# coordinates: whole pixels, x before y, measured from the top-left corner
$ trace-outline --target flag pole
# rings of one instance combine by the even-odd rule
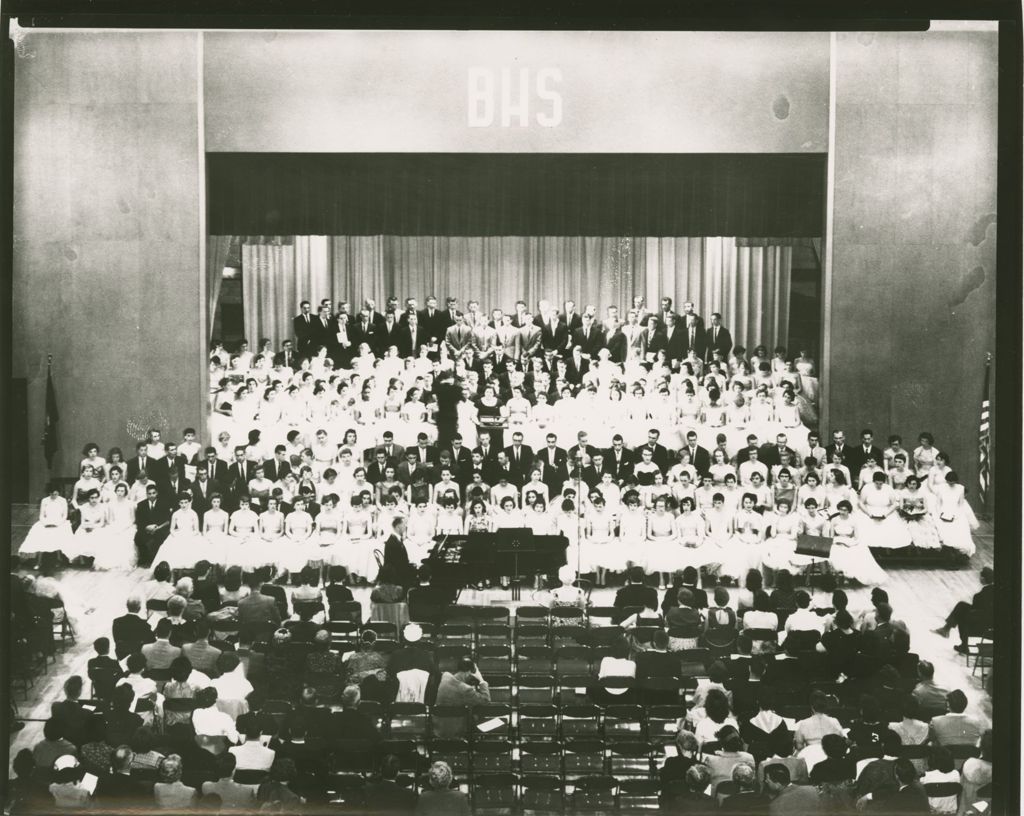
[[[47,386],[48,398],[52,380],[52,369],[53,353],[47,352]],[[52,466],[52,456],[46,457],[47,463],[47,481],[51,481],[53,477]],[[44,441],[51,432],[49,426],[49,418],[47,413],[47,426],[44,432]]]

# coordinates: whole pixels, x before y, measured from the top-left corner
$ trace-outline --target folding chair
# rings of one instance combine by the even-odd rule
[[[536,675],[541,674],[550,675],[554,673],[554,651],[549,647],[525,646],[517,650],[516,661],[516,674],[521,676],[528,674]]]
[[[506,741],[477,741],[473,747],[470,758],[470,762],[473,775],[484,773],[511,773],[513,765],[512,745]]]
[[[560,741],[522,741],[519,746],[520,762],[520,769],[523,774],[546,774],[560,776],[562,772],[562,755],[563,747]]]
[[[588,616],[591,627],[600,626],[613,626],[613,620],[620,612],[613,606],[593,606],[588,608]]]
[[[473,625],[469,623],[463,623],[445,622],[441,626],[438,632],[438,639],[440,643],[446,646],[452,646],[465,644],[470,650],[475,642],[475,631]]]
[[[282,619],[287,619],[289,615],[288,610],[288,602],[287,595],[283,586],[269,583],[264,583],[260,589],[260,594],[266,595],[274,599],[280,613]]]
[[[401,738],[419,740],[425,740],[429,731],[429,717],[425,705],[418,703],[391,703],[389,713],[389,726],[388,733],[391,738]]]
[[[539,624],[548,625],[549,617],[549,611],[547,607],[539,606],[521,606],[516,609],[515,623],[517,628],[522,625],[527,624]]]
[[[299,616],[300,620],[310,620],[315,615],[326,612],[323,602],[319,600],[308,600],[306,601],[300,600],[298,601],[293,601],[293,611]]]
[[[506,645],[480,645],[477,649],[477,667],[484,676],[489,676],[493,673],[509,674],[512,669],[512,656],[510,646]]]
[[[647,733],[649,741],[656,745],[660,745],[674,742],[677,733],[679,729],[679,724],[685,717],[687,713],[686,705],[658,705],[647,708]]]
[[[472,648],[470,644],[443,645],[439,646],[434,650],[435,658],[437,662],[438,668],[441,672],[455,672],[462,658],[472,655]]]
[[[581,627],[585,624],[586,618],[584,610],[578,607],[555,607],[550,610],[550,625],[552,629],[571,626]]]
[[[454,776],[458,778],[467,776],[470,772],[470,749],[468,741],[464,739],[436,739],[430,741],[427,746],[427,754],[431,762],[440,761],[446,762],[452,770]]]
[[[550,628],[550,638],[552,647],[556,649],[563,647],[585,647],[589,645],[590,637],[590,630],[584,626],[570,625],[554,627]]]
[[[709,653],[707,649],[703,648],[685,649],[677,653],[679,657],[681,676],[697,677],[706,676],[707,666]]]
[[[541,705],[554,703],[556,684],[555,676],[548,674],[539,674],[537,675],[520,675],[518,679],[518,688],[517,701],[519,705]]]
[[[562,646],[555,651],[555,676],[582,675],[589,674],[592,662],[591,650],[584,646]]]
[[[671,705],[680,702],[684,696],[684,685],[679,679],[665,677],[651,677],[642,679],[638,683],[638,689],[641,703],[645,705]]]
[[[605,773],[605,744],[599,740],[573,740],[565,740],[563,747],[563,758],[564,778],[572,779],[596,775],[601,775]]]
[[[165,616],[167,609],[167,599],[151,599],[146,600],[147,620],[154,612]]]
[[[476,632],[477,646],[481,649],[489,647],[510,647],[512,639],[512,630],[507,624],[497,623],[488,623],[478,625]]]
[[[469,737],[469,719],[468,708],[461,706],[435,706],[429,710],[430,734],[439,738],[443,736],[444,739],[463,739]]]
[[[337,604],[332,604],[330,610],[330,621],[345,621],[359,625],[362,621],[362,605],[357,601],[353,600]]]
[[[557,708],[552,704],[545,705],[521,705],[518,712],[518,730],[520,739],[541,740],[555,740],[558,734]]]
[[[548,816],[562,813],[564,806],[564,797],[561,779],[554,775],[528,775],[524,774],[520,779],[520,804],[523,816]]]
[[[507,673],[499,675],[487,675],[491,698],[491,702],[498,703],[510,704],[514,701],[513,682],[511,675]]]
[[[370,630],[375,632],[378,639],[393,640],[397,645],[398,635],[398,627],[392,621],[378,620],[370,620],[365,623],[363,627],[364,631]]]
[[[490,703],[472,708],[472,721],[474,726],[472,739],[476,747],[486,741],[507,741],[511,738],[512,730],[512,706],[505,704]]]
[[[589,685],[595,681],[590,675],[566,675],[558,679],[559,686],[556,696],[556,701],[560,706],[575,705],[587,705],[591,703],[588,694]]]
[[[643,735],[643,708],[638,705],[610,705],[605,708],[604,717],[604,734],[606,739],[621,739],[631,741],[640,740]]]
[[[632,814],[642,814],[660,811],[659,797],[661,790],[658,780],[650,779],[622,779],[617,781],[619,786],[618,801],[618,812],[623,816],[632,816]]]
[[[592,704],[562,706],[560,710],[560,733],[562,738],[567,740],[587,737],[593,739],[599,738],[600,732],[600,708]]]
[[[513,631],[513,638],[516,649],[527,648],[548,647],[550,633],[546,624],[527,623],[529,624],[517,625]]]
[[[954,745],[945,745],[949,751],[953,758],[958,771],[962,771],[963,764],[968,759],[980,756],[980,748],[976,745]]]
[[[610,773],[617,778],[622,777],[633,777],[650,778],[654,772],[653,746],[645,741],[614,741],[609,746],[610,752],[609,765]]]
[[[570,799],[573,812],[578,814],[585,813],[594,816],[601,814],[614,814],[616,810],[616,800],[617,784],[614,778],[602,776],[592,776],[576,780]]]
[[[343,806],[347,809],[356,809],[366,804],[366,781],[361,774],[341,771],[328,773],[326,780],[326,790],[329,804]],[[253,784],[241,782],[238,778],[238,772],[236,772],[235,781],[241,784]],[[266,777],[265,773],[260,777]]]
[[[513,773],[490,773],[481,775],[475,775],[470,782],[472,806],[474,814],[487,814],[491,816],[510,816],[515,812],[517,801],[516,794],[518,787],[518,779]]]

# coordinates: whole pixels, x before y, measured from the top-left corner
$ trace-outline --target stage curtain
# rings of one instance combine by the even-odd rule
[[[207,247],[207,257],[206,283],[208,342],[212,337],[214,322],[224,269],[228,262],[230,251],[235,237],[228,235],[208,236]]]
[[[793,248],[756,240],[725,237],[703,238],[646,238],[646,288],[640,292],[654,309],[662,296],[672,297],[677,312],[687,300],[694,302],[697,312],[707,320],[711,312],[720,312],[736,343],[751,349],[760,343],[770,347],[787,344]]]
[[[470,298],[479,301],[482,309],[512,309],[516,300],[524,299],[532,309],[541,298],[559,305],[568,298],[577,302],[579,312],[589,303],[598,307],[603,318],[605,307],[617,304],[624,313],[635,295],[644,295],[650,308],[656,309],[661,296],[672,297],[678,311],[686,300],[693,300],[702,316],[718,310],[738,343],[772,345],[785,342],[788,324],[791,248],[776,246],[737,246],[734,238],[666,238],[547,236],[304,236],[247,238],[242,246],[245,331],[251,344],[263,336],[277,344],[291,333],[291,322],[302,299],[351,302],[353,314],[365,298],[373,297],[381,309],[389,295],[417,297],[421,308],[428,293],[438,296],[441,307],[447,295],[458,297],[462,309]]]

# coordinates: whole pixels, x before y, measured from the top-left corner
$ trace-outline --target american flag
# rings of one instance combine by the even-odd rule
[[[990,442],[989,397],[989,385],[991,361],[991,357],[989,353],[985,367],[983,394],[981,405],[979,432],[979,465],[978,472],[980,501],[983,505],[987,504],[987,496],[989,484],[989,446]]]

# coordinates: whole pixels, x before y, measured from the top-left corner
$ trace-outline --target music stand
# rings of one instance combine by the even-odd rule
[[[495,543],[493,552],[495,556],[511,556],[512,563],[511,582],[512,600],[517,601],[521,599],[521,592],[519,566],[520,555],[533,555],[538,551],[533,538],[532,529],[525,528],[508,528],[502,529]],[[503,558],[495,558],[499,564],[503,563]]]
[[[812,581],[815,575],[825,576],[829,574],[830,554],[833,543],[833,538],[802,533],[797,538],[796,554],[815,558],[816,560],[807,566],[805,574],[809,586],[813,585]]]

